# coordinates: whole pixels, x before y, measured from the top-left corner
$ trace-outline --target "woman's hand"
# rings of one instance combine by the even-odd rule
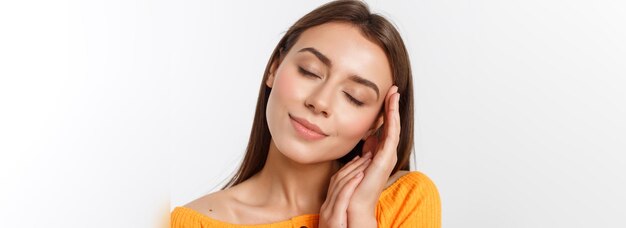
[[[351,197],[355,189],[362,179],[364,175],[363,171],[367,168],[371,161],[371,154],[368,156],[356,157],[351,161],[347,163],[336,173],[331,178],[326,199],[320,209],[319,227],[328,228],[333,228],[348,227],[348,218],[347,211]]]
[[[352,220],[359,222],[371,223],[371,219],[374,215],[376,206],[379,198],[397,162],[397,150],[401,127],[400,123],[399,104],[400,95],[397,91],[397,86],[394,86],[388,91],[385,102],[384,126],[381,138],[373,137],[368,137],[363,146],[364,156],[373,156],[372,163],[365,169],[363,178],[351,197],[348,209],[349,223],[353,225]]]
[[[341,168],[331,179],[326,200],[320,210],[319,227],[348,227],[348,223],[353,227],[376,227],[377,223],[374,215],[375,207],[392,171],[397,161],[397,148],[400,133],[399,98],[396,85],[391,87],[385,99],[385,121],[383,133],[380,139],[373,137],[368,137],[363,146],[363,157],[356,157]],[[379,145],[379,141],[384,142]]]

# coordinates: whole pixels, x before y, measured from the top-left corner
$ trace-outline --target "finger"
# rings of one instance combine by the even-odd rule
[[[346,175],[352,171],[361,164],[371,157],[371,153],[369,157],[361,157],[357,155],[353,160],[349,162],[345,165],[338,171],[333,176],[330,181],[330,185],[328,193],[329,194],[334,191],[334,189],[337,184],[337,182],[344,178]]]
[[[361,156],[357,155],[352,158],[354,159],[352,159],[343,166],[344,167],[348,165],[353,163],[359,159],[360,157]]]
[[[327,200],[325,201],[328,201],[329,205],[334,205],[342,188],[350,181],[356,176],[360,173],[363,173],[364,171],[371,162],[371,159],[367,158],[366,158],[364,162],[362,163],[351,172],[341,179],[336,180],[336,181],[333,185],[333,191],[329,192],[327,195]]]
[[[351,172],[341,179],[338,180],[337,186],[342,186],[354,176],[360,172],[362,172],[368,167],[372,160],[371,159],[371,153],[369,153],[369,156],[365,156],[362,158],[366,159],[365,161],[361,163],[351,171]]]
[[[337,196],[336,202],[334,203],[334,207],[333,211],[336,213],[347,213],[347,210],[349,205],[350,199],[356,188],[362,179],[364,175],[363,172],[357,172],[344,186],[343,185],[341,190]]]
[[[335,175],[335,181],[337,181],[341,179],[351,172],[357,167],[371,157],[371,153],[367,158],[364,154],[364,157],[362,157],[349,164],[347,164],[338,171]]]
[[[395,93],[397,93],[398,89],[398,87],[394,85],[394,86],[391,87],[386,95],[385,100],[385,107],[384,124],[384,128],[382,133],[380,137],[382,138],[380,139],[385,139],[387,136],[387,131],[385,130],[389,124],[389,118],[388,113],[390,109],[392,102],[392,98]]]
[[[380,193],[384,187],[388,179],[390,174],[397,162],[397,149],[401,127],[399,109],[399,104],[400,94],[397,93],[397,87],[392,89],[391,89],[386,106],[384,127],[382,137],[380,138],[381,142],[372,161],[368,166],[364,172],[364,176],[359,185],[359,189],[371,189],[374,191],[359,191],[355,197],[363,198],[364,199],[373,197],[376,193]]]
[[[382,145],[378,149],[375,156],[374,161],[375,165],[371,167],[376,170],[376,167],[381,166],[386,167],[394,163],[395,166],[394,157],[397,161],[397,148],[399,141],[400,129],[399,102],[400,95],[397,93],[393,93],[389,98],[390,100],[385,115],[385,125],[383,131]]]
[[[327,192],[327,198],[333,195],[333,191],[334,192],[338,182],[341,179],[345,176],[345,173],[349,173],[347,171],[353,170],[355,166],[353,165],[355,164],[359,164],[367,160],[357,155],[351,161],[347,163],[336,173],[331,177],[329,185],[329,188]]]
[[[397,162],[397,149],[399,141],[400,129],[401,129],[399,111],[399,101],[400,95],[396,93],[390,97],[389,109],[386,114],[386,118],[383,141],[376,154],[373,159],[372,163],[365,172],[367,174],[363,181],[362,185],[367,186],[377,186],[386,181]]]
[[[329,188],[327,194],[330,195],[330,193],[335,189],[333,189],[336,181],[334,180],[338,179],[338,177],[337,173],[331,177]],[[359,161],[360,156],[358,155],[357,155],[350,161],[343,166],[342,169],[348,166],[348,167],[352,164],[358,161]]]
[[[387,149],[395,150],[397,149],[397,145],[399,141],[400,128],[399,103],[400,94],[395,93],[391,98],[391,103],[389,109],[386,114],[388,120],[384,130],[385,132],[385,136],[383,144],[383,148]]]
[[[398,87],[394,85],[388,90],[388,91],[385,97],[385,101],[384,108],[385,106],[384,110],[388,110],[389,108],[390,101],[391,95],[395,94],[398,90]]]

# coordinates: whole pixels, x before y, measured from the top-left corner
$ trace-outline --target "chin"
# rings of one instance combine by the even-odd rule
[[[288,155],[290,154],[283,153],[283,155],[287,157],[292,161],[299,164],[312,164],[322,162],[317,159],[306,156],[302,156],[298,155],[294,156]]]
[[[302,164],[310,164],[314,163],[321,162],[321,154],[314,152],[317,151],[309,146],[299,145],[294,145],[294,143],[288,142],[283,143],[275,142],[275,144],[279,152],[284,156],[297,163]]]
[[[355,143],[338,144],[331,141],[311,143],[306,143],[300,140],[297,136],[288,134],[287,135],[281,134],[286,132],[274,132],[270,125],[270,133],[279,133],[278,137],[273,134],[272,139],[274,145],[279,152],[280,153],[287,158],[299,164],[312,164],[337,160],[347,154],[360,141],[356,139]]]
[[[334,151],[329,148],[314,148],[310,146],[293,144],[287,145],[281,145],[277,142],[275,142],[278,150],[282,155],[294,162],[300,164],[312,164],[338,160],[345,155],[351,151],[349,150],[343,152]]]

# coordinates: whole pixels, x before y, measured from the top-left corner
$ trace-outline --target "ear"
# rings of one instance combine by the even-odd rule
[[[381,112],[378,116],[376,120],[374,122],[372,126],[366,133],[363,137],[362,140],[366,140],[369,136],[374,135],[382,125],[384,122],[384,112]]]
[[[273,87],[273,83],[274,83],[275,76],[273,72],[273,71],[270,70],[270,73],[269,71],[268,76],[266,82],[265,82],[268,87],[271,88]]]
[[[282,49],[283,51],[282,47],[279,51],[279,55],[276,57],[274,59],[271,65],[269,70],[267,79],[265,83],[270,88],[272,88],[274,82],[277,69],[281,61],[282,61],[283,56]]]
[[[275,79],[276,65],[276,60],[271,66],[269,71],[268,74],[266,82],[265,82],[268,87],[271,88],[273,87],[273,84]]]

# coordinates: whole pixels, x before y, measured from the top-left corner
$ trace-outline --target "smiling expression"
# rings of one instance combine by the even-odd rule
[[[364,37],[358,28],[346,23],[331,22],[309,28],[301,34],[298,40],[274,69],[266,82],[267,86],[272,88],[266,110],[268,126],[275,145],[281,153],[293,160],[302,163],[313,163],[338,159],[348,153],[360,141],[377,129],[383,123],[382,115],[379,115],[384,101],[384,96],[392,85],[392,76],[388,60],[382,48]]]

